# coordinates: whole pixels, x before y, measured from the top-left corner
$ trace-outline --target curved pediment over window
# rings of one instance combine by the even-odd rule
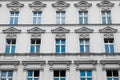
[[[103,8],[101,9],[107,10],[111,9],[114,5],[114,3],[112,3],[108,0],[105,0],[101,1],[101,2],[97,4],[97,6]]]
[[[11,11],[20,11],[18,10],[24,6],[24,4],[19,3],[21,2],[15,1],[13,1],[8,4],[6,4],[7,7],[11,9]]]
[[[87,10],[90,6],[91,8],[92,4],[87,2],[88,1],[81,1],[73,5],[75,6],[75,7],[80,9],[81,10]]]
[[[117,31],[118,30],[108,26],[102,29],[99,29],[99,32],[102,33],[116,33]]]
[[[68,29],[66,29],[62,27],[59,27],[50,31],[53,33],[69,33],[71,31]]]
[[[13,27],[11,27],[2,31],[4,32],[2,33],[20,33],[22,31]]]
[[[47,4],[45,4],[40,1],[35,1],[32,3],[28,5],[32,8],[34,8],[35,11],[39,11],[47,6]]]
[[[63,10],[68,7],[70,6],[70,4],[65,2],[66,1],[57,1],[56,3],[52,4],[52,6],[59,10]]]
[[[92,33],[93,31],[93,29],[90,29],[86,27],[81,27],[83,28],[76,29],[75,32],[78,33]]]
[[[37,33],[35,34],[40,33],[45,33],[45,30],[41,29],[37,27],[33,27],[35,28],[29,29],[26,31],[29,33]]]

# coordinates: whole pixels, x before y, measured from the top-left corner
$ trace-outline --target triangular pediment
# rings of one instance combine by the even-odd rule
[[[68,29],[66,29],[62,27],[59,27],[50,31],[53,33],[69,33],[71,31]]]
[[[37,27],[33,27],[35,28],[29,29],[26,31],[29,33],[44,33],[46,31]]]
[[[11,2],[8,4],[7,3],[7,7],[23,7],[25,5],[20,3],[21,2],[15,1],[13,1]]]
[[[86,2],[88,1],[81,1],[73,5],[76,7],[91,7],[92,5],[93,4]]]
[[[35,1],[32,3],[28,5],[31,7],[46,7],[46,4],[44,4],[40,1]]]
[[[90,29],[86,27],[81,27],[83,28],[76,29],[75,32],[78,33],[92,33],[93,31],[93,29]]]
[[[2,31],[4,32],[2,33],[20,33],[22,31],[13,27],[11,27]]]
[[[69,7],[70,5],[71,4],[64,2],[66,1],[58,1],[55,3],[51,5],[54,7]]]
[[[112,3],[108,0],[104,0],[97,4],[98,7],[113,7],[114,5],[114,3]]]
[[[99,29],[99,32],[104,33],[116,33],[117,31],[118,30],[108,26],[102,29]]]

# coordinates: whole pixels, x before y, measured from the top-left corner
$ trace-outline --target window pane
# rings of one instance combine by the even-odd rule
[[[88,24],[88,18],[86,16],[84,19],[84,24]]]
[[[92,80],[92,78],[87,78],[87,80]]]
[[[81,16],[79,19],[79,24],[83,24],[83,18]]]
[[[34,78],[34,80],[39,80],[39,78]]]
[[[14,24],[18,24],[18,17],[16,17],[14,23]]]
[[[105,52],[108,53],[109,53],[109,46],[107,45],[105,45]]]
[[[111,24],[111,17],[106,18],[108,19],[108,24]]]
[[[39,54],[40,50],[40,46],[38,44],[36,47],[36,52],[38,52]]]
[[[12,53],[15,53],[15,46],[12,46]]]
[[[65,44],[65,40],[64,39],[60,41],[62,42],[60,43]]]
[[[34,71],[34,77],[39,77],[39,71]]]
[[[1,78],[1,80],[6,80],[6,78]]]
[[[28,75],[30,78],[33,74],[33,71],[28,71]]]
[[[113,76],[118,76],[118,71],[117,70],[113,70]]]
[[[80,40],[80,44],[83,44],[83,40],[81,38]]]
[[[89,45],[86,45],[86,52],[90,52],[89,49]]]
[[[106,24],[106,20],[105,17],[102,17],[102,23],[105,24]]]
[[[111,54],[112,53],[114,53],[114,45],[110,45]]]
[[[6,51],[4,52],[9,53],[10,47],[11,46],[6,46]]]
[[[65,53],[65,46],[63,44],[61,52],[64,53]]]
[[[59,71],[54,71],[54,77],[59,77]]]
[[[85,71],[80,71],[80,76],[85,76]]]
[[[65,71],[60,71],[60,77],[65,77],[66,75]]]
[[[60,40],[56,39],[56,44],[60,44]]]
[[[112,71],[110,70],[107,71],[107,76],[110,77],[112,76]]]
[[[6,77],[7,73],[6,71],[2,71],[2,72],[1,76],[4,77]]]
[[[119,78],[114,78],[114,80],[119,80]]]
[[[59,78],[54,78],[54,80],[59,80]]]
[[[10,19],[10,24],[14,24],[13,23],[14,20],[12,16]]]
[[[12,77],[13,76],[13,72],[11,71],[8,72],[8,77]]]
[[[28,78],[28,80],[32,80],[32,78]]]
[[[65,80],[65,78],[60,78],[60,80]]]
[[[85,78],[81,78],[81,80],[87,80]]]
[[[87,71],[87,76],[92,76],[92,72],[91,71]]]
[[[59,53],[60,51],[60,46],[56,45],[56,52]]]
[[[112,78],[107,78],[107,80],[112,80]]]
[[[31,51],[29,52],[34,53],[35,47],[36,46],[31,45]]]
[[[80,52],[84,52],[84,46],[82,45],[80,45]]]

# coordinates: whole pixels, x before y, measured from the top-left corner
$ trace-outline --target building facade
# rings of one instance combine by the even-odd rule
[[[120,14],[120,0],[36,0],[15,0],[17,1],[9,0],[0,0],[0,76],[1,80],[119,80],[120,78],[120,42],[119,44],[120,38],[120,18],[119,20]]]

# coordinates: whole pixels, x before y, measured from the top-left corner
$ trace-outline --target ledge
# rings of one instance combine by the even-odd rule
[[[70,68],[68,67],[64,67],[58,68],[54,67],[50,67],[49,70],[70,70]]]
[[[19,65],[20,62],[18,61],[0,61],[0,65],[15,65],[15,66]]]
[[[82,61],[76,60],[75,59],[74,64],[78,66],[78,65],[83,64],[93,64],[93,65],[97,64],[97,60],[83,60],[85,61],[80,60]]]
[[[43,66],[44,64],[45,66],[46,61],[22,61],[22,63],[24,66],[31,65],[35,65],[35,64]]]
[[[94,67],[77,67],[76,70],[96,70],[96,68]]]
[[[61,61],[48,61],[48,64],[51,66],[57,64],[63,64],[68,66],[73,62],[69,60],[63,60]]]
[[[105,64],[120,64],[120,60],[101,60],[100,63],[104,65]]]

